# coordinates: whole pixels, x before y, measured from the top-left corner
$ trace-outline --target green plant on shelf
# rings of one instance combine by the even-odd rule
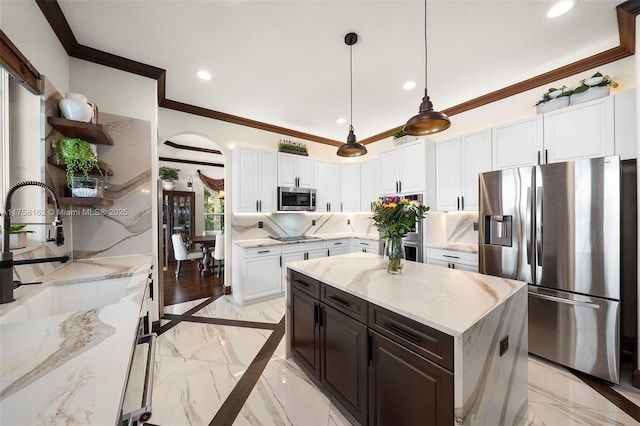
[[[408,134],[402,129],[399,130],[395,131],[393,134],[393,139],[397,139],[402,137]]]
[[[278,150],[287,150],[301,152],[308,153],[308,149],[305,143],[288,140],[280,140],[278,144]]]
[[[10,225],[10,234],[29,233],[34,233],[34,231],[23,229],[28,225]],[[2,233],[2,228],[0,225],[0,233]]]
[[[88,179],[91,171],[95,169],[106,179],[109,169],[108,165],[97,156],[87,141],[77,138],[64,137],[53,143],[54,153],[57,164],[64,163],[66,170],[66,184],[71,189],[73,177],[77,174],[81,174],[83,177]]]

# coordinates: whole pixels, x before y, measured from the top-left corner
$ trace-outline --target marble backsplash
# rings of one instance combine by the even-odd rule
[[[272,237],[280,237],[306,235],[341,234],[366,234],[378,238],[378,231],[369,218],[371,213],[336,214],[326,213],[271,213],[267,214],[232,214],[232,240],[245,240]],[[262,228],[258,225],[262,221]]]
[[[449,212],[445,213],[445,235],[446,241],[453,242],[478,244],[478,231],[474,229],[474,224],[478,222],[478,211],[471,211],[469,212]]]

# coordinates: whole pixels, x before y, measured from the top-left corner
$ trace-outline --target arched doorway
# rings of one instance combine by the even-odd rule
[[[225,165],[225,156],[217,143],[206,136],[194,133],[182,133],[165,140],[158,140],[158,169],[162,172],[172,168],[178,176],[170,186],[158,181],[159,236],[158,240],[160,291],[162,299],[162,307],[180,304],[219,295],[224,292],[225,273],[223,260],[220,253],[216,254],[217,260],[213,262],[213,247],[220,239],[216,234],[224,235],[224,219],[225,197],[224,185]],[[174,248],[174,233],[179,235],[178,246]],[[208,260],[204,266],[203,258]],[[184,259],[186,250],[188,259]]]

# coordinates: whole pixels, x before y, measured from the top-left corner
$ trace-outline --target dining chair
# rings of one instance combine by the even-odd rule
[[[220,270],[223,266],[224,262],[225,250],[225,234],[216,234],[216,238],[215,247],[213,253],[213,267],[215,270],[216,260],[218,263],[218,269],[217,276],[220,277]]]
[[[177,262],[176,272],[175,273],[177,279],[179,276],[181,265],[181,261],[186,260],[192,261],[197,259],[201,259],[203,255],[202,251],[198,250],[188,251],[186,247],[182,238],[182,234],[178,233],[172,235],[172,239],[174,254],[174,256]]]

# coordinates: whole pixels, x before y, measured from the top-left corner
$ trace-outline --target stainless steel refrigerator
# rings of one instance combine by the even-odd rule
[[[479,272],[524,281],[529,284],[529,352],[569,367],[619,384],[620,274],[620,190],[621,174],[619,157],[612,156],[484,173],[480,175],[479,248]]]

